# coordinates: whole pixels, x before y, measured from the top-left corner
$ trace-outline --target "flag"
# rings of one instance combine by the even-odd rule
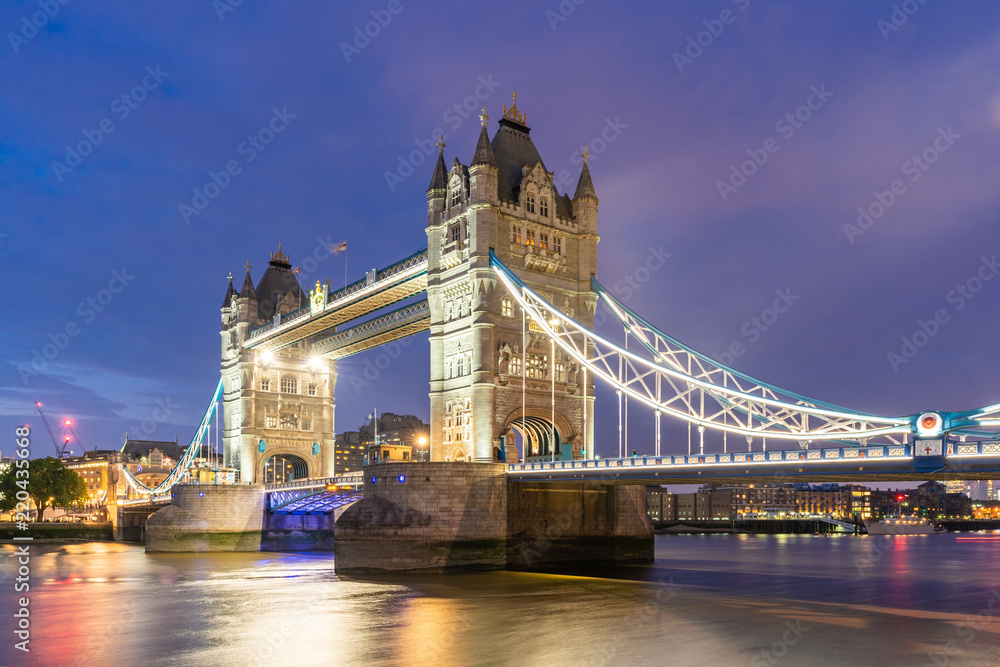
[[[332,254],[336,255],[343,251],[347,250],[347,244],[346,240],[339,244],[332,246],[330,250]]]
[[[301,274],[302,272],[302,267],[300,266],[295,268],[294,267],[293,272],[295,274]]]

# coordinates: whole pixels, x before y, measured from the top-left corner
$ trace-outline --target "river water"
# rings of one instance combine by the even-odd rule
[[[30,655],[14,649],[12,612],[17,608],[15,548],[4,544],[0,600],[0,665],[13,665],[713,665],[1000,665],[1000,535],[970,533],[903,537],[780,535],[657,535],[655,564],[572,576],[503,572],[444,576],[396,576],[362,580],[336,576],[330,553],[146,554],[141,546],[106,543],[35,545],[31,548]]]

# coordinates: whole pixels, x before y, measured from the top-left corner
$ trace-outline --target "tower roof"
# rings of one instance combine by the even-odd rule
[[[428,187],[427,193],[433,190],[445,190],[447,187],[447,172],[443,155],[445,144],[442,136],[437,143],[439,153],[430,184]]]
[[[479,164],[487,165],[498,166],[489,139],[487,129],[487,123],[489,119],[485,106],[480,117],[482,123],[482,127],[481,131],[471,166],[481,165]]]
[[[246,265],[247,272],[239,296],[241,298],[256,298],[252,277],[250,271],[252,267],[248,261]]]
[[[589,197],[597,199],[596,191],[594,187],[589,169],[589,150],[585,147],[584,154],[584,164],[578,182],[573,199],[578,199],[582,197]]]
[[[308,297],[302,289],[293,271],[289,258],[282,252],[280,242],[278,252],[272,252],[268,266],[255,289],[255,294],[258,300],[258,316],[264,319],[270,319],[277,311],[277,306],[282,297],[290,292],[294,293],[299,307],[308,306]]]
[[[228,277],[229,279],[228,289],[222,307],[226,308],[230,306],[232,297],[236,295],[236,292],[233,285],[233,277],[231,272]]]

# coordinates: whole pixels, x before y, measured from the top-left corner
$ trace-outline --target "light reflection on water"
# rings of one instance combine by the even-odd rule
[[[950,640],[961,650],[960,664],[1000,664],[1000,621],[988,618],[976,626],[963,626],[964,615],[974,614],[995,598],[1000,613],[998,542],[959,539],[952,534],[910,537],[678,535],[657,537],[657,563],[572,576],[506,572],[441,576],[390,576],[360,580],[335,575],[332,554],[145,554],[140,546],[102,543],[33,546],[32,568],[32,651],[29,662],[12,650],[8,627],[1,627],[0,664],[85,665],[446,665],[491,664],[543,665],[664,664],[770,664],[767,658],[787,655],[788,664],[929,664]],[[2,610],[15,608],[13,557],[3,558]]]

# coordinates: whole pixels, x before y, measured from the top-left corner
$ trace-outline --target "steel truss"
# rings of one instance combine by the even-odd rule
[[[809,398],[763,382],[721,364],[667,336],[620,303],[594,279],[592,287],[622,325],[626,333],[641,344],[640,349],[624,349],[574,321],[527,286],[491,252],[491,264],[500,279],[532,320],[533,325],[555,340],[556,344],[584,367],[621,393],[655,410],[695,425],[703,435],[705,428],[741,435],[749,439],[764,437],[797,441],[803,448],[811,441],[849,441],[863,445],[874,437],[898,442],[907,436],[940,437],[946,433],[990,438],[993,434],[961,429],[1000,425],[1000,404],[967,413],[927,413],[902,417],[885,417],[853,410]],[[931,415],[937,418],[932,428],[921,427]]]

